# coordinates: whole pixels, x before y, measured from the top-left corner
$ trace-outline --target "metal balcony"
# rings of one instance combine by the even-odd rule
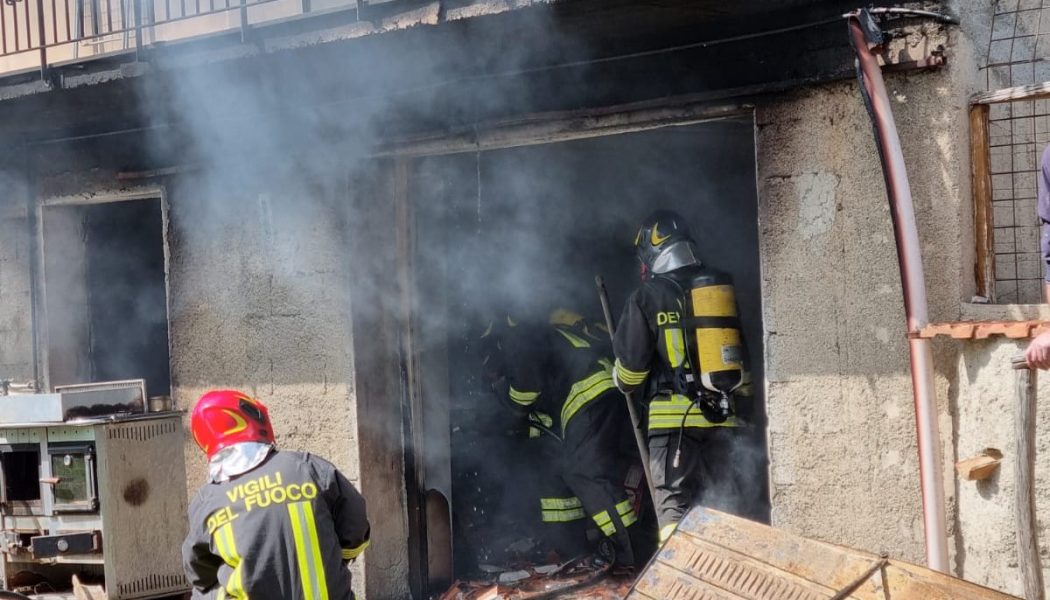
[[[0,78],[36,71],[46,80],[51,67],[133,53],[152,46],[240,30],[303,16],[312,13],[357,7],[357,0],[0,0]]]

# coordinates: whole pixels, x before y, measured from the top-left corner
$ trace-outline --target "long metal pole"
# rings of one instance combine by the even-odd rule
[[[655,504],[656,499],[654,483],[651,474],[648,448],[645,434],[642,430],[641,423],[634,401],[633,394],[628,392],[623,392],[629,415],[636,444],[642,464],[651,501]],[[615,338],[615,325],[603,278],[599,275],[594,278],[598,291],[611,343]]]
[[[915,336],[928,322],[928,309],[921,253],[911,192],[900,142],[882,74],[876,56],[872,53],[858,13],[848,17],[849,32],[858,60],[858,77],[870,110],[883,168],[890,205],[900,268],[909,337],[911,373],[916,421],[927,566],[938,571],[948,573],[947,538],[941,453],[930,341]]]

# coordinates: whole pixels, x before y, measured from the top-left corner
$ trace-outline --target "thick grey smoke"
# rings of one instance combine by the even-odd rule
[[[234,61],[195,65],[175,47],[156,54],[157,70],[138,85],[140,120],[149,127],[143,152],[122,164],[144,169],[176,169],[161,179],[169,209],[168,255],[173,382],[184,408],[204,386],[243,387],[273,402],[282,444],[348,459],[354,440],[347,440],[352,407],[344,400],[354,385],[354,353],[377,353],[384,362],[400,362],[395,341],[350,337],[374,322],[401,319],[401,298],[386,293],[397,278],[394,244],[361,248],[362,238],[395,239],[398,234],[387,177],[390,162],[373,158],[376,148],[411,132],[468,131],[492,116],[542,111],[566,88],[591,90],[597,98],[609,84],[596,75],[564,76],[537,88],[498,74],[591,57],[592,50],[544,9],[518,14],[518,26],[499,43],[479,47],[463,27],[438,35],[423,30],[396,32],[325,48],[307,48]],[[409,160],[408,196],[413,216],[414,347],[423,363],[448,361],[449,384],[423,382],[424,401],[448,402],[454,418],[502,410],[480,382],[471,344],[488,319],[508,314],[534,319],[561,305],[600,319],[593,276],[605,275],[616,316],[638,275],[631,248],[638,222],[653,208],[676,208],[691,221],[704,259],[735,277],[756,365],[761,363],[757,256],[737,248],[757,248],[752,124],[745,120],[572,142]],[[468,459],[489,474],[480,495],[508,499],[486,509],[508,512],[524,494],[498,456],[480,445]],[[361,435],[378,428],[392,446],[401,445],[400,425],[364,419],[356,424]],[[432,458],[450,449],[438,438],[427,445]],[[381,402],[400,404],[395,389]],[[351,306],[350,297],[379,299]]]

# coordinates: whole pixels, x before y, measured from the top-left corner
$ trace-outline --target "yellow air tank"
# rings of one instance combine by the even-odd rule
[[[688,316],[684,323],[690,361],[699,377],[701,385],[711,392],[728,395],[741,386],[745,380],[744,350],[734,290],[729,276],[714,270],[704,268],[683,282]]]

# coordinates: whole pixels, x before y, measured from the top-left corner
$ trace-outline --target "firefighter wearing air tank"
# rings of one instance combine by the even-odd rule
[[[731,278],[707,266],[697,259],[695,245],[681,216],[671,211],[657,211],[645,220],[634,241],[641,266],[642,285],[628,298],[614,340],[616,385],[626,392],[635,392],[648,406],[646,423],[650,460],[661,543],[670,535],[686,512],[698,502],[733,511],[737,491],[730,458],[735,428],[742,424],[740,413],[748,409],[750,379]]]
[[[588,523],[610,544],[599,543],[599,548],[611,546],[613,563],[617,568],[631,569],[636,563],[630,535],[638,518],[635,508],[624,486],[629,464],[619,450],[625,431],[626,411],[613,382],[609,347],[601,332],[592,331],[582,316],[565,308],[550,312],[547,324],[524,323],[508,329],[503,361],[507,373],[508,403],[529,420],[529,437],[535,440],[537,467],[542,470],[538,485],[538,508],[543,523],[576,532],[576,525]]]
[[[318,600],[352,600],[350,573],[346,565],[363,553],[369,542],[369,529],[363,497],[330,462],[311,454],[277,450],[266,406],[247,395],[230,389],[207,392],[194,407],[190,425],[194,439],[208,457],[209,478],[190,504],[189,534],[183,546],[184,566],[195,598],[230,598]]]

